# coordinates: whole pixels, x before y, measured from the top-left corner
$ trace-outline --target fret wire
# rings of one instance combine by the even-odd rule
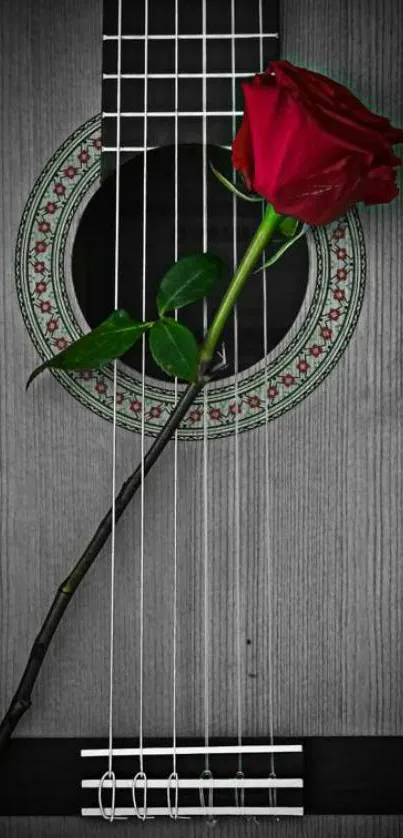
[[[192,72],[194,73],[158,73],[148,74],[147,78],[150,79],[170,80],[171,79],[175,80],[176,78],[181,79],[204,78],[203,73]],[[237,78],[247,78],[255,76],[254,70],[250,72],[237,72],[233,74],[229,72],[220,72],[206,73],[206,79]],[[122,79],[136,79],[141,80],[145,78],[144,73],[128,73],[120,75]],[[115,79],[117,74],[103,73],[103,79]]]
[[[225,40],[233,38],[231,34],[223,33],[218,33],[214,34],[210,33],[205,35],[201,34],[179,34],[177,39],[186,40],[199,40],[204,38],[208,40]],[[261,34],[257,33],[236,33],[234,37],[237,39],[253,39],[264,38],[279,39],[279,32]],[[175,40],[175,34],[155,34],[153,35],[148,35],[147,40]],[[145,38],[144,34],[142,35],[122,35],[122,40],[144,40]],[[118,35],[107,35],[103,34],[103,40],[117,40]]]
[[[204,117],[211,117],[224,116],[229,117],[242,115],[243,111],[203,111],[182,111],[177,113],[177,117]],[[176,116],[176,112],[174,111],[149,111],[145,114],[144,112],[122,112],[118,115],[122,118],[143,118],[144,116],[156,118],[160,117],[167,118]],[[102,112],[102,118],[115,118],[118,116],[117,112]]]
[[[144,151],[144,146],[121,146],[120,149],[121,152],[135,152],[139,153]],[[116,152],[116,147],[112,146],[102,146],[102,153],[111,153]],[[232,146],[224,145],[219,145],[218,147],[228,150],[230,150]],[[160,147],[158,146],[147,146],[147,151],[153,150]]]

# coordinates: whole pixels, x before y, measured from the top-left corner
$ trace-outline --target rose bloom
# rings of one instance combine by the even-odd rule
[[[387,118],[372,113],[344,86],[321,74],[297,67],[285,60],[271,62],[265,73],[256,75],[252,82],[244,83],[245,113],[232,147],[232,161],[235,169],[241,173],[248,188],[266,199],[278,213],[314,225],[326,224],[342,215],[357,202],[368,204],[388,203],[399,194],[395,181],[395,168],[403,161],[393,153],[391,145],[403,142],[403,130],[394,128]]]

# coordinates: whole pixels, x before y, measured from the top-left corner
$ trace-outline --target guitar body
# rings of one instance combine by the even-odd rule
[[[240,624],[244,736],[267,737],[271,712],[277,737],[401,737],[403,708],[401,521],[402,500],[401,363],[401,197],[389,206],[363,209],[351,219],[351,233],[364,236],[357,246],[355,321],[337,358],[318,385],[268,422],[269,516],[266,509],[265,422],[252,419],[241,427],[235,457],[234,436],[226,426],[209,429],[207,474],[205,468],[202,430],[190,420],[178,442],[178,562],[177,726],[179,737],[203,737],[205,720],[203,665],[205,634],[203,615],[205,520],[203,514],[203,481],[207,478],[208,496],[210,736],[226,739],[237,734],[237,631]],[[111,502],[112,427],[106,401],[90,410],[87,401],[46,373],[25,393],[26,379],[39,361],[18,306],[14,260],[18,228],[30,190],[54,152],[80,128],[94,139],[98,123],[82,127],[101,112],[102,15],[101,2],[9,0],[2,5],[3,122],[2,137],[2,252],[3,264],[1,430],[2,551],[1,556],[1,714],[6,710],[54,592],[84,548]],[[280,4],[280,56],[336,78],[396,125],[402,125],[402,12],[393,1],[359,0],[354,4],[283,0]],[[110,548],[107,544],[80,588],[54,638],[34,692],[32,707],[18,726],[18,737],[108,738]],[[173,447],[169,446],[145,482],[144,736],[169,739],[172,731],[172,629]],[[120,522],[116,532],[114,726],[117,737],[138,737],[138,641],[140,503],[135,498]],[[402,816],[340,814],[260,823],[260,833],[312,838],[395,838],[403,833]],[[98,836],[115,827],[123,837],[142,824],[106,825],[96,818],[2,816],[0,834],[12,838],[27,836]],[[118,488],[140,461],[141,440],[135,411],[129,409],[118,426],[116,483]],[[203,835],[207,826],[200,819],[172,823],[159,819],[146,824],[149,835]],[[258,827],[239,818],[215,825],[217,835],[253,835]],[[71,222],[64,258],[72,259],[74,236],[88,200]],[[238,530],[240,565],[240,603],[237,611],[234,562]],[[162,381],[154,402],[158,406],[168,385]],[[235,470],[238,466],[240,503],[234,492]],[[364,264],[368,283],[361,311]],[[158,429],[147,426],[146,448]],[[228,412],[232,397],[225,393],[221,401]],[[316,251],[313,237],[308,244],[310,257]]]

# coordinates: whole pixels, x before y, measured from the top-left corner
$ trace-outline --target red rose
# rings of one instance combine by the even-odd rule
[[[285,60],[271,62],[265,73],[254,77],[253,82],[242,84],[245,100],[245,113],[232,147],[232,163],[242,175],[247,186],[270,202],[278,213],[291,216],[309,224],[326,224],[342,215],[356,203],[362,201],[366,204],[388,203],[399,194],[395,181],[395,168],[403,161],[393,153],[391,145],[403,142],[403,130],[394,128],[387,118],[372,113],[344,86],[321,74],[297,67]]]

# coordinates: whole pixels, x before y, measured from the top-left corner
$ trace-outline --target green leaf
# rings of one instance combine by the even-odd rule
[[[230,181],[220,172],[216,169],[210,161],[209,165],[214,174],[221,183],[230,191],[238,197],[250,202],[257,202],[265,200],[260,196],[253,194],[249,194],[245,193],[237,187]]]
[[[98,369],[122,355],[136,343],[145,331],[151,327],[152,323],[144,323],[134,320],[123,308],[115,311],[102,323],[90,332],[73,343],[64,350],[35,369],[31,374],[26,385],[27,390],[32,381],[44,370],[49,368],[73,370]]]
[[[156,363],[168,374],[189,381],[196,381],[199,358],[199,348],[195,338],[189,329],[172,318],[165,318],[154,323],[150,331],[149,339],[151,353]]]
[[[226,269],[224,262],[218,257],[211,254],[206,253],[202,254],[195,254],[182,258],[171,267],[162,279],[157,298],[158,313],[163,316],[166,312],[181,308],[208,295],[225,273]]]
[[[293,217],[289,216],[282,219],[280,223],[278,228],[285,237],[290,238],[294,237],[298,228],[300,221]]]
[[[253,273],[256,274],[260,272],[266,268],[274,264],[283,254],[287,250],[299,239],[308,231],[310,225],[304,224],[300,232],[290,240],[281,246],[277,252],[266,262]]]

